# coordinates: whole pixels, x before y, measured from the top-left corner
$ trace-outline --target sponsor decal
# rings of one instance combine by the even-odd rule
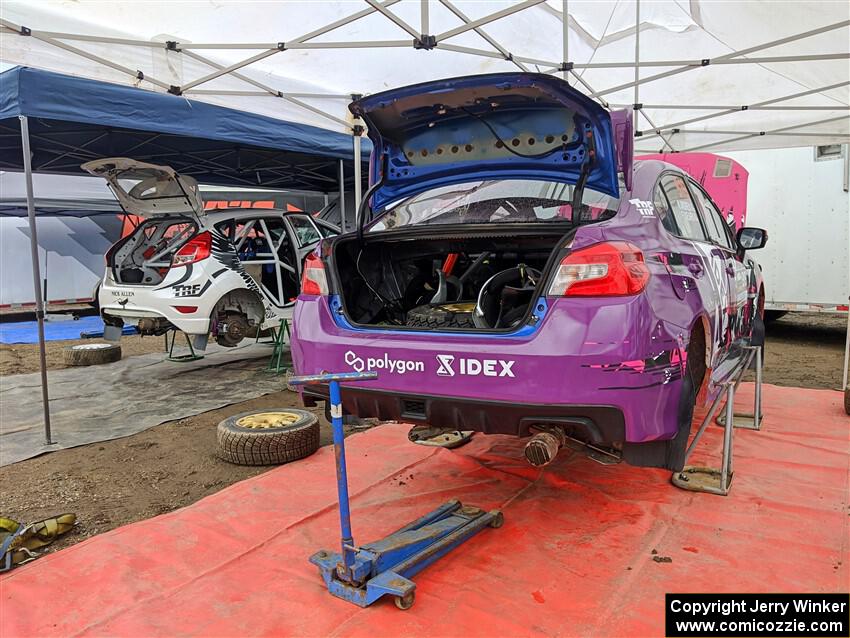
[[[200,292],[201,284],[181,285],[173,285],[174,295],[176,297],[182,297],[197,296]]]
[[[424,372],[424,363],[421,361],[391,358],[387,353],[383,353],[383,356],[363,358],[352,351],[347,351],[344,356],[345,362],[357,372],[380,370],[386,370],[393,373],[402,374],[409,372]]]
[[[134,292],[132,291],[116,290],[112,290],[111,292],[113,296],[118,297],[132,297],[134,296]]]
[[[637,199],[630,199],[629,203],[633,205],[637,208],[640,215],[644,217],[654,217],[654,210],[653,203],[649,201]]]
[[[453,355],[443,354],[436,354],[438,363],[437,376],[453,376],[457,374],[467,376],[507,377],[516,378],[513,370],[514,360],[488,359],[482,359],[466,357],[457,358]]]
[[[443,377],[466,376],[504,377],[516,378],[513,368],[515,360],[487,359],[482,359],[470,357],[459,357],[449,354],[436,354],[437,365],[436,374]],[[398,374],[405,374],[411,372],[425,372],[425,365],[423,361],[395,358],[386,353],[379,355],[367,357],[360,356],[356,352],[349,350],[344,355],[345,363],[357,372],[361,372],[365,370],[385,370]]]

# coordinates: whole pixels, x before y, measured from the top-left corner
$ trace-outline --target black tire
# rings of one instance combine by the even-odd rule
[[[81,344],[65,347],[63,354],[65,364],[69,366],[84,366],[104,364],[119,361],[122,356],[121,345],[104,343],[92,343],[90,344]]]
[[[431,329],[446,328],[475,328],[472,316],[472,310],[462,311],[455,309],[459,304],[428,304],[411,309],[407,314],[406,325],[410,327]],[[471,304],[462,304],[466,306]]]
[[[706,370],[705,360],[706,344],[704,332],[701,327],[694,330],[688,349],[688,353],[678,408],[678,416],[679,428],[675,437],[667,442],[665,458],[665,467],[675,472],[683,470],[685,460],[685,454],[691,430],[694,410],[698,393],[703,382]]]
[[[844,407],[846,414],[850,415],[850,385],[844,391]]]
[[[230,417],[217,424],[218,453],[220,457],[235,464],[255,466],[281,464],[297,460],[313,454],[319,448],[320,428],[317,417],[308,411],[290,408],[281,408],[255,412],[245,412]],[[253,421],[265,420],[272,423],[280,419],[281,414],[290,416],[292,422],[284,425],[264,427],[247,427],[245,417],[253,417]]]

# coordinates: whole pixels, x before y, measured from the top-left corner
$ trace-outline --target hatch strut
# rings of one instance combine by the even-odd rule
[[[572,210],[573,222],[581,221],[580,216],[584,189],[591,170],[595,163],[596,155],[595,140],[592,130],[588,130],[585,135],[587,140],[587,153],[583,162],[578,180],[574,188],[571,206]]]

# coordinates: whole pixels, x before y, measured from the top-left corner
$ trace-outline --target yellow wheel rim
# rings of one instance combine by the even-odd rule
[[[264,412],[245,416],[237,420],[236,424],[240,427],[251,429],[263,429],[283,427],[294,424],[300,417],[300,415],[292,412]]]
[[[440,309],[449,312],[471,312],[474,310],[476,303],[474,302],[462,302],[458,303],[442,304],[437,307]]]

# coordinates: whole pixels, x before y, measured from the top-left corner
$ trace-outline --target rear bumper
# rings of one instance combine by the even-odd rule
[[[597,444],[606,444],[625,441],[625,423],[622,411],[613,406],[584,405],[519,404],[452,397],[404,394],[348,386],[342,388],[343,410],[363,418],[373,417],[382,420],[398,420],[415,423],[427,423],[435,426],[497,434],[528,436],[533,425],[559,425],[571,436]],[[304,386],[302,397],[306,405],[327,400],[328,386]]]
[[[590,440],[637,442],[670,439],[678,430],[678,412],[683,364],[679,331],[656,318],[644,296],[553,300],[531,334],[505,336],[393,331],[349,328],[335,321],[330,298],[301,296],[296,304],[292,345],[293,364],[297,374],[373,369],[380,374],[376,381],[344,387],[345,409],[355,416],[428,422],[434,425],[523,435],[535,421],[586,419],[585,429],[594,433]],[[305,391],[305,399],[317,398],[315,388]]]

